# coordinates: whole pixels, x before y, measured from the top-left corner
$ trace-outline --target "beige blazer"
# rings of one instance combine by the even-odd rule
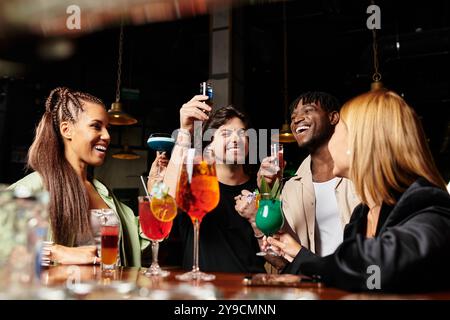
[[[303,247],[307,248],[315,253],[315,225],[316,221],[315,216],[315,205],[316,201],[312,179],[311,166],[311,158],[309,155],[302,163],[296,173],[296,175],[286,182],[282,192],[282,206],[285,219],[285,224],[284,231],[288,232],[296,238],[300,242]],[[360,202],[354,190],[353,185],[350,180],[341,177],[335,188],[335,192],[341,220],[342,228],[348,223],[353,210]]]

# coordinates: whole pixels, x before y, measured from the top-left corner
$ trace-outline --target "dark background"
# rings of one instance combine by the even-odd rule
[[[43,111],[45,98],[53,87],[64,85],[89,92],[102,98],[108,106],[114,101],[116,84],[118,27],[111,28],[74,39],[75,51],[71,58],[60,61],[44,60],[36,53],[43,38],[22,35],[0,44],[0,58],[23,63],[26,67],[25,77],[0,79],[0,140],[2,153],[0,159],[0,181],[10,183],[23,176],[23,159],[33,136],[34,126]],[[433,153],[446,180],[450,179],[449,133],[450,107],[448,67],[449,51],[450,6],[447,0],[434,0],[415,4],[405,1],[376,1],[381,9],[382,29],[378,31],[381,71],[385,85],[403,95],[421,116]],[[170,132],[178,126],[178,108],[198,92],[198,83],[209,77],[210,17],[206,15],[177,21],[125,27],[122,87],[140,90],[138,98],[129,102],[124,95],[126,111],[139,119],[145,130],[140,147],[144,150],[147,133],[158,131]],[[286,3],[287,25],[288,100],[292,101],[300,93],[309,90],[327,91],[337,96],[342,102],[369,89],[372,75],[372,33],[366,27],[368,1],[323,0],[319,1],[291,1]],[[233,103],[247,111],[255,128],[279,128],[284,119],[283,94],[283,24],[282,3],[237,7],[233,11],[233,71],[241,75],[233,84],[242,88],[232,94]],[[305,155],[294,145],[288,145],[286,157],[294,170]],[[112,128],[113,133],[119,134],[121,129]],[[401,49],[395,48],[398,40]]]

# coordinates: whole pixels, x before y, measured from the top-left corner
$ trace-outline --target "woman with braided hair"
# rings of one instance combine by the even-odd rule
[[[123,266],[140,266],[142,249],[148,246],[148,241],[140,236],[138,221],[131,209],[122,203],[99,181],[89,176],[88,166],[99,166],[103,164],[110,141],[108,130],[109,122],[105,106],[101,100],[89,94],[75,91],[60,86],[51,92],[46,102],[46,110],[36,129],[36,135],[28,156],[28,166],[35,171],[10,187],[22,186],[29,187],[32,191],[47,190],[50,196],[49,211],[51,230],[51,239],[54,243],[51,247],[52,261],[63,264],[87,264],[98,263],[96,246],[84,246],[93,238],[90,226],[89,209],[111,208],[117,213],[120,223],[120,261]]]

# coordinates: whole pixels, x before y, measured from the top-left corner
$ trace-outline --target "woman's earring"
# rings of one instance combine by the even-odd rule
[[[350,150],[347,150],[346,153],[348,155],[352,154],[351,153]]]

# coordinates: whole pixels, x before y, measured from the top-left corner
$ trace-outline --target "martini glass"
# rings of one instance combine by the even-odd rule
[[[170,153],[175,143],[175,139],[169,134],[165,133],[155,133],[151,134],[147,141],[148,147],[156,151],[165,152]]]
[[[147,143],[150,149],[160,152],[166,152],[166,154],[170,154],[175,144],[175,140],[170,134],[164,133],[154,133],[152,134],[151,134],[147,141]],[[158,178],[159,176],[162,180],[162,177],[160,177],[160,168],[158,165],[158,172],[157,170]]]

